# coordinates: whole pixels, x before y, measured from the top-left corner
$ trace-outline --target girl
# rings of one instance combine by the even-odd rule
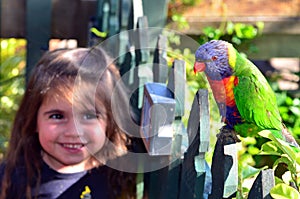
[[[14,122],[7,155],[0,169],[1,185],[1,199],[11,198],[15,199],[22,198],[100,198],[117,198],[124,194],[128,198],[134,195],[134,175],[118,172],[104,165],[106,161],[125,154],[127,149],[128,137],[122,129],[129,129],[124,124],[130,124],[128,113],[129,108],[124,86],[120,82],[120,77],[117,69],[103,50],[99,48],[87,49],[83,48],[69,50],[64,49],[48,52],[42,57],[33,71],[24,96]],[[117,97],[117,101],[112,99]]]

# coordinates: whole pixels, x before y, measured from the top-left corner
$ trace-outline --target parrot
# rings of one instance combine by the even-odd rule
[[[265,77],[253,62],[252,62],[236,50],[231,43],[221,40],[211,40],[200,46],[195,52],[194,73],[204,72],[209,84],[218,107],[222,122],[224,122],[226,128],[233,130],[238,134],[244,137],[253,136],[264,130],[269,130],[280,139],[296,147],[300,147],[296,141],[283,123],[278,107],[275,94]]]

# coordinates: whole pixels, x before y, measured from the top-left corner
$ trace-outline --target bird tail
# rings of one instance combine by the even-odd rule
[[[287,129],[288,128],[284,127],[281,132],[282,132],[282,134],[288,143],[289,143],[294,146],[299,148],[299,145],[298,144],[292,135]]]

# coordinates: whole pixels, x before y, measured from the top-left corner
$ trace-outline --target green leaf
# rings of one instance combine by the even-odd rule
[[[297,106],[292,106],[291,108],[290,106],[290,111],[295,115],[299,117],[300,115],[300,108],[296,107]]]
[[[279,110],[281,114],[284,113],[288,113],[289,109],[289,108],[285,106],[281,106],[280,105]]]
[[[287,96],[285,101],[288,106],[292,106],[293,104],[293,99],[291,97]]]
[[[102,32],[97,29],[98,28],[93,27],[89,30],[97,36],[101,38],[103,38],[107,37],[108,34],[106,32]]]
[[[257,22],[256,25],[258,29],[259,34],[261,34],[264,28],[264,22]]]
[[[257,29],[252,26],[253,25],[248,25],[241,23],[236,23],[235,26],[235,30],[237,37],[242,38],[249,39],[253,39],[257,34]]]
[[[281,184],[278,184],[271,189],[270,194],[273,198],[280,199],[296,199],[300,198],[300,196],[299,192],[295,189],[283,183],[279,183]]]
[[[280,147],[282,151],[288,155],[292,160],[296,160],[297,158],[297,152],[298,154],[300,149],[290,145],[284,141],[282,140],[278,140],[279,144]]]
[[[299,151],[296,155],[296,159],[295,159],[298,165],[299,164],[300,166],[300,155]]]
[[[258,141],[254,138],[256,137],[241,137],[241,139],[244,145],[255,145],[257,142]]]
[[[300,149],[296,147],[292,146],[288,143],[279,138],[281,137],[280,136],[279,133],[277,135],[276,131],[264,130],[258,133],[258,134],[275,142],[276,146],[284,153],[288,155],[288,157],[292,160],[299,160],[299,157]],[[299,164],[298,161],[297,163]],[[273,145],[272,147],[274,147]]]
[[[232,22],[228,22],[226,28],[228,34],[231,35],[233,34],[234,30],[234,24]]]
[[[275,178],[275,185],[282,183],[284,183],[282,179],[276,176],[274,176]]]
[[[262,170],[266,169],[267,167],[267,166],[262,168],[258,168],[260,169],[251,166],[249,165],[245,166],[244,166],[242,170],[242,179],[244,179],[252,177],[256,175]]]
[[[293,101],[293,105],[296,106],[300,106],[300,99],[299,98],[295,98]]]
[[[260,155],[272,155],[281,156],[282,152],[277,146],[277,144],[273,141],[269,141],[265,143],[264,143],[261,148],[261,152]]]
[[[258,134],[263,137],[267,138],[274,141],[278,143],[278,138],[280,139],[284,139],[280,131],[276,130],[262,130],[264,131],[260,131]]]
[[[248,153],[246,153],[244,152],[243,154],[239,156],[239,166],[242,168],[246,167],[245,168],[249,165],[255,165],[255,162],[252,155]]]
[[[256,147],[251,145],[248,147],[248,151],[251,155],[255,155],[260,153],[260,150]]]

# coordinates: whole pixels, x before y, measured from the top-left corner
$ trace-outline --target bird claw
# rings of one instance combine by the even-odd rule
[[[227,144],[231,144],[236,143],[242,141],[238,138],[237,133],[237,132],[232,129],[228,128],[227,126],[223,126],[220,130],[220,132],[221,133],[217,134],[217,139],[221,141],[222,143]]]

